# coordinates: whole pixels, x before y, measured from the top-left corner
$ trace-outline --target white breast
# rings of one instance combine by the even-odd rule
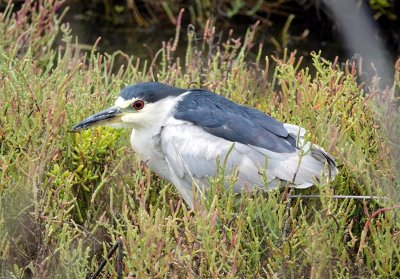
[[[165,179],[169,179],[169,172],[168,167],[163,154],[162,154],[157,141],[152,135],[157,134],[157,129],[153,129],[149,131],[137,131],[133,130],[131,136],[131,145],[134,151],[139,155],[140,159],[148,165],[152,170]]]

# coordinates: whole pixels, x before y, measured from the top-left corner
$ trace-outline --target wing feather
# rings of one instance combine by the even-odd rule
[[[174,120],[173,126],[166,124],[163,128],[161,134],[161,148],[174,174],[178,177],[185,188],[192,187],[192,181],[207,187],[207,178],[215,176],[217,160],[223,162],[228,153],[225,173],[231,176],[236,168],[238,172],[238,181],[234,187],[235,191],[240,192],[244,185],[250,190],[256,187],[265,189],[266,186],[270,189],[276,188],[282,182],[287,182],[292,186],[300,188],[309,187],[315,183],[315,179],[321,178],[327,174],[324,165],[326,161],[316,159],[311,154],[311,150],[307,153],[300,152],[284,153],[279,153],[255,146],[231,142],[213,135],[189,122]],[[264,184],[262,173],[266,174],[268,185]]]
[[[178,103],[174,118],[190,122],[202,128],[206,131],[213,135],[232,142],[237,142],[262,147],[275,152],[287,153],[296,151],[295,147],[288,132],[282,123],[271,117],[253,108],[236,104],[221,96],[211,92],[203,90],[193,90]]]

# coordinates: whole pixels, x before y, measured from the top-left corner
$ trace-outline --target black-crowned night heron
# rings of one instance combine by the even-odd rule
[[[283,123],[253,108],[237,104],[221,96],[206,90],[177,88],[154,82],[146,82],[127,87],[122,90],[114,106],[89,117],[72,128],[75,131],[97,125],[108,125],[133,129],[130,140],[133,149],[149,166],[156,174],[172,182],[187,203],[192,209],[194,203],[193,184],[200,189],[207,188],[209,177],[215,176],[217,168],[216,161],[225,162],[225,173],[235,172],[237,180],[232,189],[237,193],[244,189],[252,190],[256,187],[262,189],[271,189],[287,185],[297,188],[306,188],[320,181],[330,181],[337,173],[335,160],[319,146],[304,141],[305,130],[299,126]]]

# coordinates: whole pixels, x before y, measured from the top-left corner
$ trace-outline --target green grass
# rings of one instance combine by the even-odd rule
[[[399,114],[395,90],[400,84],[398,66],[393,88],[381,90],[376,83],[369,85],[369,96],[355,80],[356,70],[350,65],[342,70],[337,64],[323,59],[320,54],[315,54],[312,69],[303,68],[295,54],[285,53],[281,58],[260,56],[252,63],[246,62],[254,34],[250,30],[242,44],[238,45],[229,40],[215,46],[215,36],[198,43],[189,30],[186,57],[176,57],[171,45],[167,44],[160,50],[154,61],[140,61],[121,53],[109,54],[81,51],[78,44],[74,44],[67,26],[61,26],[53,4],[45,4],[40,14],[26,3],[17,17],[9,13],[0,15],[0,212],[0,276],[12,278],[82,278],[97,269],[101,260],[119,237],[124,243],[124,275],[139,278],[255,278],[259,277],[296,278],[400,277],[400,233],[399,211],[394,209],[370,217],[377,209],[393,207],[399,204]],[[221,181],[230,178],[221,173],[211,180],[213,193],[201,201],[206,209],[195,213],[189,211],[172,185],[152,174],[133,153],[128,143],[129,131],[106,128],[91,129],[78,134],[68,132],[72,126],[89,115],[111,104],[123,86],[151,79],[182,87],[206,87],[237,102],[253,106],[283,121],[301,125],[307,129],[310,140],[317,142],[338,159],[341,172],[329,186],[293,191],[297,194],[321,194],[321,199],[293,199],[283,202],[281,191],[235,195],[221,187]],[[347,195],[374,195],[389,197],[379,201],[339,200],[332,198],[332,194]],[[102,277],[116,276],[115,261],[111,260],[106,266]],[[64,41],[63,48],[55,49],[51,44],[60,31]],[[125,63],[124,68],[117,68],[117,60]]]

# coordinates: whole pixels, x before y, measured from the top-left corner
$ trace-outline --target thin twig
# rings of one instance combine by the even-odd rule
[[[117,279],[122,279],[123,277],[123,242],[121,238],[119,238],[117,242],[118,246],[117,263]]]
[[[333,195],[331,196],[327,196],[325,197],[330,197],[336,199],[360,199],[364,200],[377,199],[388,199],[387,197],[373,196],[366,196],[348,195]],[[323,196],[319,195],[288,195],[288,197],[293,198],[306,198],[311,199],[316,198],[320,198]]]
[[[93,275],[93,276],[89,277],[92,279],[96,279],[98,277],[105,266],[107,262],[112,256],[114,254],[118,247],[122,247],[122,242],[120,238],[114,245],[111,249],[107,255],[107,258],[103,259],[101,262],[99,267]],[[123,277],[118,277],[118,278],[122,278]],[[121,245],[120,243],[121,241]],[[119,276],[119,274],[117,275]]]
[[[290,221],[290,217],[291,199],[292,196],[290,194],[292,189],[290,188],[288,188],[287,197],[287,202],[285,214],[285,219],[283,232],[284,234],[285,240],[287,240],[290,232],[291,226]]]

